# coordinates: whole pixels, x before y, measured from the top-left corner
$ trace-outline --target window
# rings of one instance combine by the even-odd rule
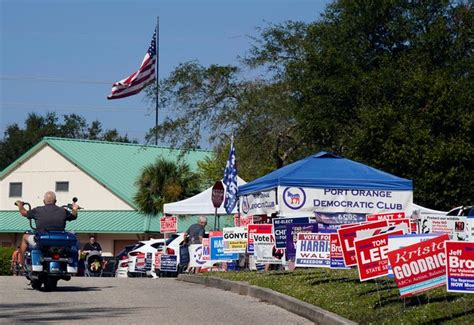
[[[15,182],[8,184],[10,185],[9,190],[9,197],[21,197],[22,195],[22,183],[20,182]]]
[[[56,192],[68,192],[69,190],[69,182],[67,181],[62,181],[60,182],[56,182]]]

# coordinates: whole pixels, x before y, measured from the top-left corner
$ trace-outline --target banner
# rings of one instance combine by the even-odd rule
[[[160,232],[163,233],[176,233],[177,231],[177,218],[173,216],[169,216],[171,217],[162,217],[160,220]]]
[[[447,241],[445,250],[446,256],[447,292],[474,293],[474,242],[469,242]]]
[[[412,191],[376,190],[350,189],[318,188],[288,187],[279,186],[278,189],[278,200],[281,214],[289,217],[294,216],[314,215],[315,212],[352,213],[370,214],[376,211],[381,213],[393,211],[402,211],[408,213],[412,212],[413,195]]]
[[[381,221],[371,222],[353,226],[340,228],[338,231],[339,240],[341,244],[344,260],[345,266],[352,266],[357,264],[354,247],[354,241],[356,237],[356,232],[362,230],[366,230],[380,228],[388,226],[386,219]]]
[[[297,236],[298,233],[318,233],[318,223],[307,223],[305,224],[290,224],[286,225],[286,249],[285,254],[287,260],[294,260],[296,252],[296,248]],[[327,231],[321,231],[325,233]]]
[[[238,260],[239,258],[239,254],[235,253],[229,254],[224,253],[224,249],[223,238],[222,236],[215,236],[210,238],[210,254],[211,260],[215,262],[219,261],[223,261]]]
[[[360,281],[364,281],[384,276],[388,274],[388,260],[387,256],[388,248],[388,234],[399,235],[404,234],[404,230],[399,229],[391,232],[387,232],[366,238],[360,239],[356,239],[354,242],[355,252],[357,260],[358,272]]]
[[[271,224],[257,224],[253,225],[250,225],[247,227],[248,229],[247,253],[253,254],[254,252],[254,248],[253,235],[256,234],[272,234],[272,230],[273,228]]]
[[[189,265],[192,267],[201,267],[205,268],[212,267],[213,265],[216,261],[211,260],[209,261],[202,260],[202,245],[200,244],[191,244],[193,245],[189,245],[189,251],[190,261]]]
[[[277,255],[273,234],[253,234],[254,242],[254,254],[256,258],[256,263],[275,264],[282,264],[283,258],[282,260],[283,254]]]
[[[160,264],[161,266],[160,271],[165,272],[177,272],[177,256],[175,255],[161,255],[161,260]]]
[[[286,249],[286,225],[289,224],[305,224],[309,223],[309,217],[301,217],[299,218],[277,218],[272,220],[273,226],[273,233],[275,238],[276,246],[277,248],[282,249]]]
[[[409,296],[441,286],[445,285],[446,279],[446,265],[445,242],[450,237],[446,234],[424,241],[420,243],[404,247],[393,251],[389,251],[387,255],[393,271],[394,276],[402,298]]]
[[[366,215],[362,213],[330,213],[314,212],[315,218],[317,222],[321,224],[334,225],[352,224],[366,222]]]
[[[459,241],[471,241],[472,234],[471,233],[471,227],[470,220],[466,217],[459,216],[427,215],[421,215],[420,232],[423,233],[445,233],[449,235],[450,240]]]
[[[344,262],[342,250],[337,233],[331,233],[330,236],[330,268],[337,269],[343,268],[347,268]]]
[[[330,234],[316,233],[299,233],[297,243],[295,261],[295,267],[330,267]]]
[[[224,253],[245,253],[247,244],[248,236],[248,231],[247,227],[231,227],[227,228],[223,228],[223,235]]]
[[[247,195],[240,197],[241,211],[244,216],[251,215],[270,215],[273,213],[277,212],[276,195],[275,190],[270,191],[259,192]]]

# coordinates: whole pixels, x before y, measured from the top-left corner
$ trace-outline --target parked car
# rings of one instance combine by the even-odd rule
[[[128,272],[128,253],[133,250],[143,245],[143,244],[139,242],[139,243],[124,246],[124,247],[115,257],[115,277],[125,278],[129,276],[127,274]]]
[[[145,266],[147,253],[152,253],[151,267],[151,271],[154,271],[155,253],[162,250],[165,245],[165,239],[151,239],[146,241],[141,241],[138,243],[142,244],[128,253],[128,270],[127,274],[129,277],[146,276]]]
[[[474,206],[470,205],[471,206],[460,206],[455,208],[451,210],[446,214],[449,216],[474,216]]]
[[[165,245],[162,249],[162,253],[168,255],[176,255],[177,257],[177,266],[178,264],[177,272],[159,272],[160,277],[161,276],[176,276],[183,271],[183,269],[180,265],[181,256],[180,252],[180,248],[184,240],[185,233],[181,233],[177,234],[172,234],[168,239],[167,237]]]

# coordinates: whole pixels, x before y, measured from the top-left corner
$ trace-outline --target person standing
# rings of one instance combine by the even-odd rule
[[[89,242],[84,245],[83,249],[83,253],[89,253],[92,251],[96,251],[100,254],[102,253],[102,249],[100,244],[96,241],[96,239],[95,235],[90,235],[89,238]]]
[[[202,244],[202,240],[204,237],[205,231],[205,227],[207,224],[207,218],[202,216],[199,219],[198,223],[191,225],[188,229],[185,234],[186,239],[187,238],[189,246],[189,255],[191,259],[195,253],[191,251],[192,244],[193,245],[198,244]],[[194,268],[189,265],[186,271],[186,272],[190,272],[194,271],[195,273],[199,272],[200,267],[198,267],[193,270],[193,269]]]

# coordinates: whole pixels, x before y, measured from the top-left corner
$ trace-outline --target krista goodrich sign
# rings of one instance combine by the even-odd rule
[[[401,211],[410,212],[412,208],[413,196],[412,191],[372,190],[353,189],[313,188],[289,187],[278,187],[278,193],[279,197],[278,200],[282,215],[288,216],[303,215],[312,215],[316,212],[347,212],[368,214],[378,210],[378,212]]]
[[[420,243],[408,246],[387,253],[401,297],[406,297],[444,285],[446,282],[446,266],[445,243],[449,238],[446,234],[424,241]]]

